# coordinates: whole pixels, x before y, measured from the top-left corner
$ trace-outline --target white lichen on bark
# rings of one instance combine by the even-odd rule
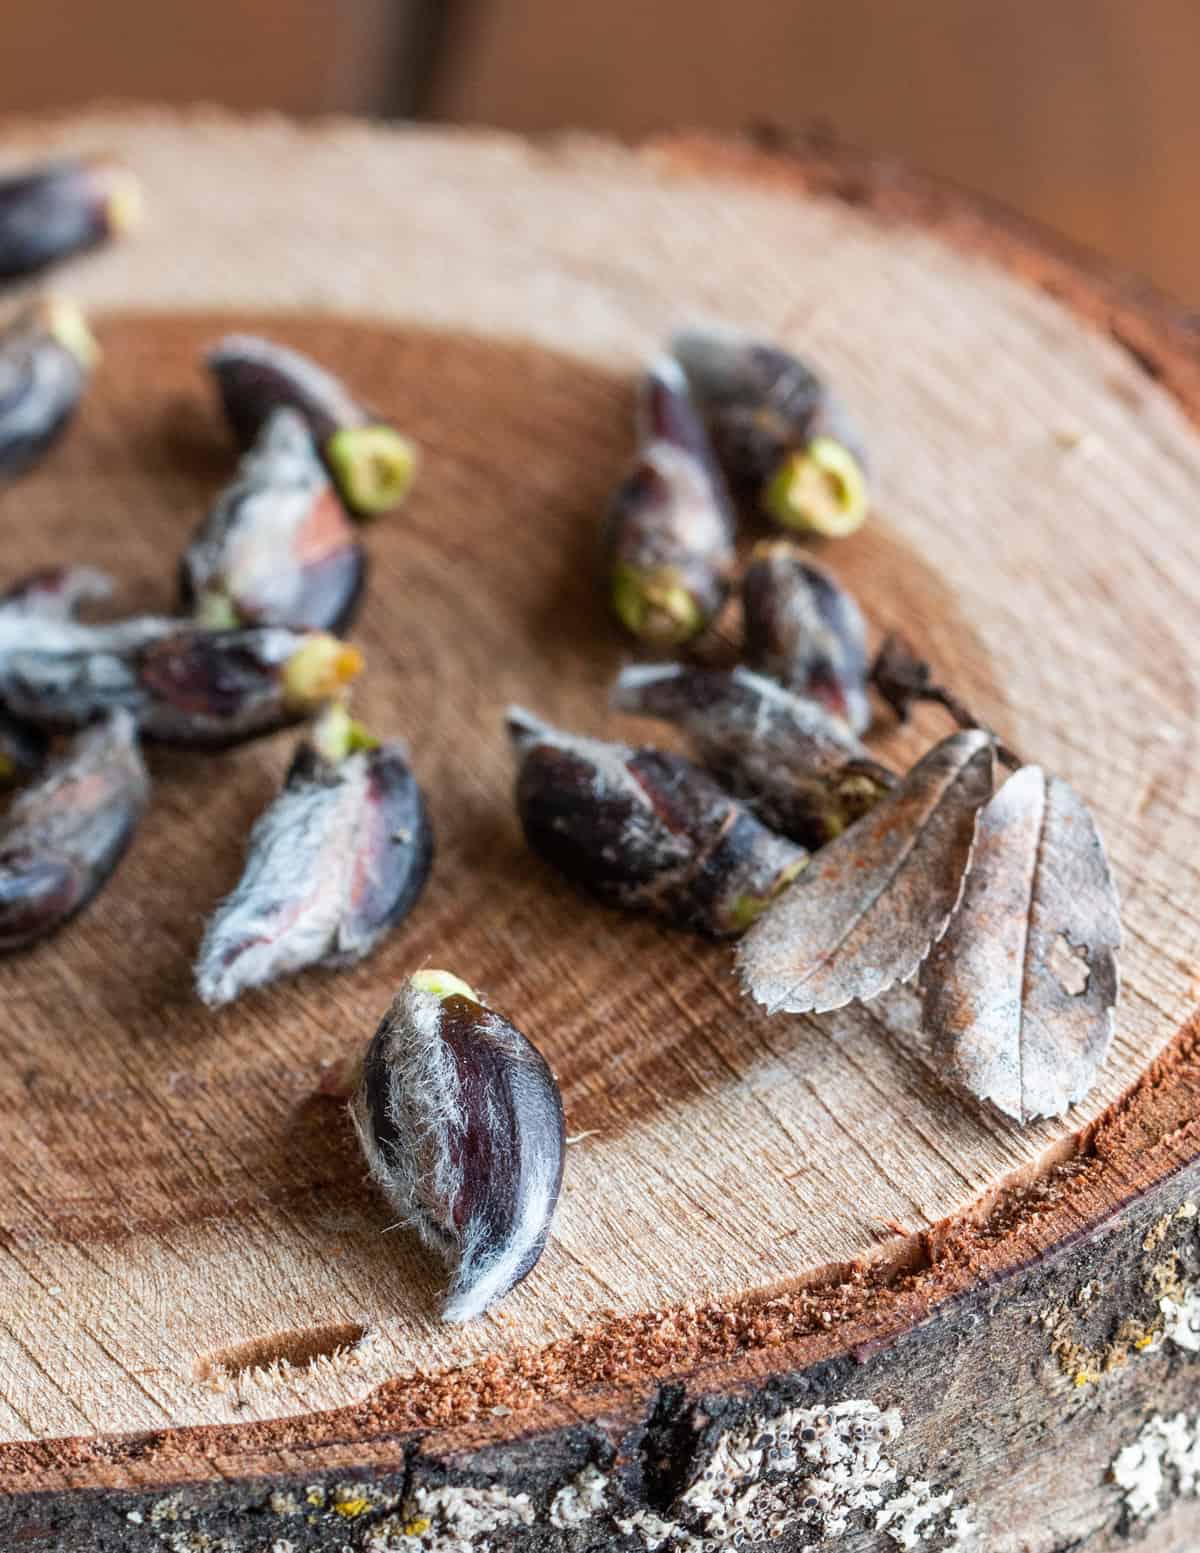
[[[369,1529],[364,1553],[487,1553],[493,1548],[507,1547],[514,1532],[534,1524],[535,1513],[528,1494],[512,1494],[502,1488],[447,1485],[436,1488],[416,1487],[409,1496],[400,1515],[386,1518]]]
[[[613,1522],[617,1529],[626,1535],[637,1534],[648,1553],[653,1553],[673,1542],[680,1530],[677,1522],[665,1519],[648,1510],[640,1510],[627,1517],[616,1517]]]
[[[679,1498],[679,1515],[697,1548],[707,1539],[732,1541],[739,1532],[749,1541],[777,1536],[798,1522],[808,1523],[827,1537],[843,1534],[853,1513],[877,1510],[897,1475],[883,1448],[901,1434],[902,1422],[897,1410],[881,1411],[874,1403],[850,1399],[827,1408],[792,1408],[772,1419],[755,1419],[722,1435],[708,1460]]]
[[[1186,1288],[1178,1299],[1165,1295],[1159,1302],[1159,1309],[1163,1319],[1163,1338],[1190,1353],[1200,1353],[1200,1286]]]
[[[904,1429],[899,1412],[861,1398],[819,1407],[793,1407],[773,1416],[751,1416],[720,1432],[670,1506],[619,1513],[620,1489],[613,1475],[591,1463],[560,1486],[540,1512],[525,1494],[513,1496],[500,1489],[465,1486],[413,1489],[399,1514],[376,1523],[367,1534],[366,1553],[481,1553],[519,1543],[522,1531],[535,1526],[567,1531],[587,1527],[635,1537],[646,1552],[702,1553],[797,1534],[816,1543],[874,1528],[905,1553],[977,1553],[981,1543],[969,1507],[955,1503],[955,1490],[922,1477],[901,1476],[888,1451]]]
[[[590,1464],[555,1493],[549,1509],[550,1524],[559,1529],[567,1529],[583,1524],[607,1509],[608,1481],[598,1468]]]
[[[837,1538],[851,1531],[853,1520],[885,1532],[897,1547],[908,1550],[926,1545],[953,1553],[968,1553],[979,1544],[969,1510],[955,1506],[953,1490],[939,1490],[924,1479],[901,1479],[886,1450],[903,1432],[900,1414],[864,1400],[847,1400],[825,1408],[792,1408],[772,1418],[754,1418],[721,1434],[710,1454],[673,1505],[670,1519],[645,1511],[615,1522],[621,1531],[637,1533],[648,1553],[667,1546],[690,1553],[777,1538],[795,1529],[815,1539]]]
[[[875,1519],[875,1528],[885,1532],[900,1549],[909,1550],[918,1548],[929,1534],[945,1524],[953,1504],[953,1490],[937,1493],[927,1480],[913,1479],[905,1482],[900,1492],[887,1502]]]
[[[1121,1490],[1125,1507],[1132,1521],[1143,1522],[1152,1520],[1178,1498],[1194,1497],[1200,1494],[1200,1413],[1190,1416],[1181,1412],[1171,1417],[1153,1416],[1141,1430],[1135,1440],[1120,1451],[1111,1463],[1111,1477]]]

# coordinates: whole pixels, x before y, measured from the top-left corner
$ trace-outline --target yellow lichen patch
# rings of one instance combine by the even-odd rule
[[[1167,1298],[1180,1302],[1187,1297],[1188,1286],[1182,1275],[1179,1257],[1177,1251],[1172,1251],[1168,1257],[1151,1268],[1149,1279],[1149,1288],[1158,1299]]]
[[[1178,1248],[1145,1268],[1142,1290],[1153,1312],[1140,1320],[1128,1315],[1122,1319],[1111,1339],[1093,1348],[1077,1340],[1078,1322],[1104,1291],[1094,1280],[1082,1285],[1072,1297],[1042,1312],[1038,1319],[1050,1334],[1050,1350],[1068,1381],[1078,1388],[1095,1383],[1103,1376],[1126,1366],[1132,1355],[1156,1353],[1168,1333],[1168,1320],[1164,1312],[1185,1304],[1193,1295]],[[1143,1237],[1142,1248],[1149,1253],[1159,1252],[1168,1234],[1197,1215],[1196,1205],[1189,1200],[1176,1210],[1157,1219]]]
[[[432,1523],[430,1518],[426,1516],[419,1516],[404,1522],[403,1529],[405,1535],[411,1537],[420,1537],[430,1530]]]
[[[372,1508],[371,1501],[363,1496],[340,1500],[332,1506],[336,1513],[348,1519],[358,1517]]]
[[[1043,1314],[1042,1322],[1051,1332],[1050,1350],[1065,1375],[1076,1388],[1098,1383],[1104,1376],[1127,1365],[1132,1350],[1149,1329],[1127,1318],[1123,1319],[1111,1340],[1095,1347],[1079,1342],[1075,1335],[1076,1316],[1068,1304],[1062,1304]],[[1073,1302],[1087,1306],[1089,1300]]]

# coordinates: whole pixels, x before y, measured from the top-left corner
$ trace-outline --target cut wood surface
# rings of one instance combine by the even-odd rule
[[[431,887],[412,919],[362,968],[304,977],[212,1016],[197,1004],[188,975],[204,915],[236,878],[246,833],[288,764],[291,735],[217,758],[155,753],[156,802],[127,862],[97,906],[52,944],[0,964],[0,1440],[0,1489],[24,1492],[244,1474],[286,1442],[339,1440],[361,1466],[373,1436],[470,1423],[474,1446],[595,1407],[716,1358],[764,1375],[773,1345],[808,1337],[807,1364],[974,1283],[1051,1249],[1196,1156],[1194,1075],[1177,1040],[1200,996],[1195,621],[1200,601],[1200,396],[1182,328],[1029,245],[1015,228],[940,220],[937,199],[881,182],[877,214],[862,174],[683,142],[638,153],[584,141],[539,148],[501,137],[238,125],[203,114],[7,126],[0,166],[46,151],[109,146],[145,178],[152,220],[144,235],[56,278],[96,312],[105,361],[70,437],[34,476],[0,494],[5,573],[66,559],[112,569],[130,606],[169,608],[176,556],[233,459],[196,352],[229,327],[262,329],[321,358],[421,444],[425,463],[406,512],[372,527],[362,712],[375,729],[409,739],[440,843]],[[502,709],[512,700],[580,732],[646,738],[648,727],[606,713],[606,686],[631,650],[610,621],[596,577],[598,516],[630,450],[634,371],[675,325],[701,317],[758,329],[817,358],[860,412],[880,474],[874,517],[828,555],[876,630],[902,629],[1004,740],[1071,782],[1091,804],[1108,845],[1124,910],[1123,992],[1113,1049],[1091,1097],[1061,1121],[1022,1129],[956,1095],[916,1034],[912,994],[819,1017],[769,1019],[738,994],[729,952],[605,910],[577,896],[524,850],[514,815]],[[321,1090],[324,1069],[366,1041],[402,976],[425,963],[462,973],[537,1042],[561,1079],[571,1143],[556,1230],[539,1268],[491,1317],[460,1329],[437,1323],[438,1270],[368,1185],[346,1116]],[[1001,1203],[1007,1216],[903,1309],[880,1292]],[[878,742],[887,759],[908,760],[946,730],[934,713]],[[130,1454],[103,1436],[180,1430]],[[1069,1161],[1115,1138],[1099,1176]],[[1085,319],[1011,271],[1072,293]],[[186,1432],[196,1424],[236,1424],[225,1445]],[[819,1322],[805,1290],[839,1288]],[[1165,1052],[1155,1083],[1111,1112]],[[1058,1218],[1026,1213],[1040,1191]],[[292,1416],[276,1435],[245,1427]]]

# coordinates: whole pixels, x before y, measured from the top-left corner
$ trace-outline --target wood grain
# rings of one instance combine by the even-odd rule
[[[313,975],[211,1019],[193,1004],[186,973],[203,912],[236,875],[242,835],[287,762],[287,737],[211,762],[158,757],[158,807],[105,901],[57,943],[2,968],[5,1048],[0,1070],[1,1405],[11,1483],[95,1483],[102,1458],[136,1479],[138,1459],[101,1436],[297,1415],[289,1432],[250,1435],[234,1454],[323,1438],[312,1412],[367,1399],[328,1423],[337,1439],[483,1417],[499,1397],[530,1428],[533,1406],[575,1408],[588,1387],[724,1358],[762,1374],[771,1308],[809,1311],[810,1348],[809,1364],[874,1308],[885,1328],[1015,1258],[1042,1254],[1196,1152],[1189,1108],[1164,1122],[1156,1084],[1139,1091],[1139,1144],[1120,1122],[1111,1172],[1045,1178],[1175,1037],[1196,1002],[1194,655],[1188,643],[1200,584],[1200,450],[1185,414],[1125,349],[982,258],[828,199],[795,200],[779,163],[777,189],[588,144],[538,151],[507,140],[238,127],[200,121],[104,121],[104,135],[147,176],[157,220],[143,242],[71,273],[85,299],[144,310],[101,319],[107,366],[61,454],[0,502],[7,567],[65,555],[120,571],[132,602],[165,604],[175,552],[229,460],[193,360],[198,344],[233,323],[264,326],[342,369],[425,446],[427,467],[406,518],[372,531],[373,589],[364,625],[367,717],[408,737],[432,798],[442,853],[423,907],[372,963],[342,977]],[[512,818],[499,710],[511,698],[590,733],[622,727],[603,711],[604,685],[625,654],[593,584],[595,517],[627,451],[631,369],[674,323],[700,312],[762,328],[815,352],[860,405],[882,468],[877,518],[835,558],[878,630],[904,625],[1007,739],[1071,780],[1096,808],[1125,898],[1126,992],[1113,1054],[1094,1098],[1061,1124],[1020,1131],[950,1095],[912,1034],[910,1007],[769,1022],[736,997],[727,954],[583,903],[524,853]],[[437,1273],[413,1245],[389,1234],[337,1112],[318,1094],[323,1064],[367,1037],[399,976],[427,958],[459,967],[536,1039],[560,1074],[573,1134],[558,1234],[539,1269],[493,1319],[459,1332],[432,1318]],[[1022,1250],[1003,1217],[922,1295],[883,1295],[1009,1188],[1033,1181],[1063,1207]],[[141,1447],[149,1482],[198,1469],[162,1437]],[[85,144],[99,132],[85,120],[4,145]],[[882,748],[899,758],[933,737],[933,720]],[[221,314],[178,316],[203,300]]]

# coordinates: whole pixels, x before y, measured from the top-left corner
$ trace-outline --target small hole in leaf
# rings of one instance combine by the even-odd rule
[[[1073,998],[1079,996],[1087,990],[1090,973],[1088,950],[1086,945],[1074,946],[1064,934],[1059,934],[1053,944],[1049,958],[1050,969],[1066,993]]]

